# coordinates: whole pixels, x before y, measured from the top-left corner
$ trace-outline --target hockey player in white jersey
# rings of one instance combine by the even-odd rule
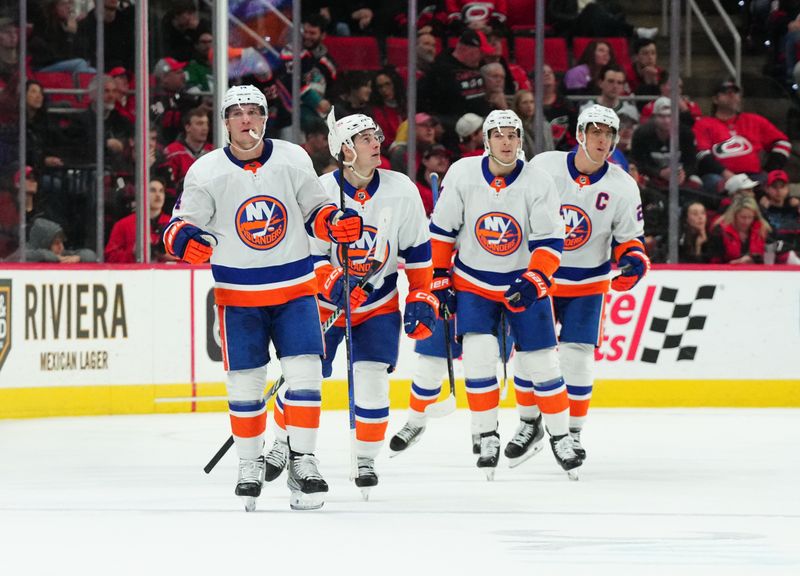
[[[593,386],[594,348],[601,344],[605,295],[609,290],[626,291],[634,287],[650,269],[650,262],[645,252],[643,241],[643,219],[640,195],[637,184],[625,171],[607,161],[618,141],[619,119],[613,110],[599,105],[595,105],[582,111],[578,120],[576,136],[580,148],[574,152],[547,152],[537,155],[529,164],[551,175],[560,194],[562,214],[567,228],[561,265],[555,274],[556,291],[554,301],[556,316],[561,325],[559,340],[559,356],[568,391],[570,410],[570,434],[574,438],[577,452],[583,460],[586,455],[580,436],[587,414]],[[612,254],[622,272],[611,280],[611,264]],[[534,404],[533,395],[522,402]]]
[[[329,147],[334,158],[343,153],[345,205],[360,214],[364,223],[363,236],[349,245],[349,261],[351,285],[352,335],[352,356],[354,377],[357,474],[355,482],[367,499],[371,487],[379,483],[374,462],[384,441],[389,415],[389,374],[397,363],[401,322],[397,290],[398,264],[404,263],[409,289],[402,321],[405,333],[415,340],[431,335],[437,315],[438,300],[430,293],[432,274],[430,235],[423,205],[416,186],[403,174],[379,168],[382,132],[372,119],[362,114],[353,114],[334,121],[335,116],[329,118]],[[320,289],[320,305],[324,321],[344,301],[343,255],[341,248],[317,241],[318,255],[315,263]],[[371,266],[377,234],[388,241],[387,257],[370,283],[373,288],[369,295],[355,286]],[[344,317],[325,334],[326,354],[323,364],[323,376],[330,376],[336,351],[344,336]],[[340,175],[338,170],[319,178],[331,199],[340,198]],[[389,230],[377,230],[382,225],[381,216],[389,212]],[[277,439],[268,459],[276,449],[282,433],[276,430]],[[276,412],[275,424],[280,424],[280,415]]]
[[[236,86],[227,90],[220,113],[227,130],[228,145],[207,154],[192,165],[164,236],[168,253],[195,265],[211,260],[224,364],[226,370],[231,426],[240,460],[236,494],[244,498],[247,511],[255,510],[255,500],[260,494],[264,472],[263,446],[266,415],[263,395],[271,340],[275,344],[286,383],[286,421],[291,452],[289,470],[290,506],[296,509],[319,508],[328,489],[314,456],[319,422],[323,343],[316,300],[317,284],[307,234],[336,242],[352,242],[362,236],[362,218],[353,210],[340,211],[319,183],[308,155],[298,146],[279,140],[265,139],[267,103],[263,93],[253,86]]]
[[[477,467],[486,469],[487,478],[492,479],[499,459],[500,442],[497,426],[499,388],[496,375],[499,358],[499,349],[496,336],[504,308],[516,348],[515,373],[528,375],[543,400],[540,404],[551,439],[551,446],[558,463],[567,471],[580,465],[568,432],[568,400],[557,359],[555,328],[549,294],[553,275],[559,265],[564,239],[564,225],[559,213],[558,193],[549,175],[524,163],[522,149],[522,122],[512,111],[494,111],[487,116],[483,126],[486,154],[482,157],[463,158],[451,166],[443,182],[441,195],[431,220],[433,263],[438,277],[451,277],[457,295],[456,330],[463,343],[463,362],[468,400],[472,418],[472,433],[481,435],[481,449]],[[451,262],[456,246],[458,250],[451,270]]]

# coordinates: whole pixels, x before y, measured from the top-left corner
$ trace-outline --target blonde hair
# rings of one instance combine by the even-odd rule
[[[715,226],[724,223],[729,225],[733,225],[736,214],[745,209],[749,209],[753,211],[756,219],[760,222],[761,226],[760,230],[760,234],[764,239],[772,229],[770,225],[764,217],[755,199],[749,196],[744,196],[740,195],[734,197],[730,205],[723,214],[716,222]]]
[[[529,95],[533,96],[533,91],[525,89],[519,89],[515,94],[513,98],[512,106],[512,110],[522,119],[522,115],[520,109],[520,103],[523,97]]]

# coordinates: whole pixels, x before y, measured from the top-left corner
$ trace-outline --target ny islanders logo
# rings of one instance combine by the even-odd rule
[[[364,276],[371,266],[376,249],[377,230],[374,226],[364,225],[361,238],[357,241],[349,244],[348,252],[350,272],[354,275],[359,277]],[[344,260],[342,244],[337,246],[339,263]],[[384,248],[387,255],[390,248],[388,240]],[[387,259],[384,259],[378,270],[383,268]]]
[[[564,250],[574,250],[582,246],[587,243],[591,236],[592,228],[592,223],[587,213],[581,208],[577,206],[564,204],[561,208],[561,214],[565,222],[565,235]]]
[[[257,250],[268,250],[276,246],[284,238],[287,227],[287,212],[285,206],[275,198],[268,196],[258,196],[249,199],[242,204],[237,211],[235,224],[238,237],[248,246]]]
[[[505,256],[513,253],[518,249],[522,241],[522,232],[519,223],[510,215],[499,212],[492,212],[479,217],[475,226],[475,235],[482,248],[495,256]]]

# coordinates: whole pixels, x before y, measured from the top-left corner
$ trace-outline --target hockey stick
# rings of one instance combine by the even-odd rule
[[[435,418],[440,418],[448,415],[452,413],[456,410],[455,387],[455,382],[453,365],[452,344],[449,322],[450,318],[450,314],[448,309],[444,306],[443,315],[444,338],[445,340],[447,365],[450,391],[449,396],[444,400],[428,405],[425,410],[425,415]]]
[[[359,282],[358,287],[369,295],[374,288],[370,281],[381,268],[387,256],[385,251],[386,243],[386,235],[391,216],[389,207],[383,209],[379,215],[378,231],[376,235],[375,250],[372,263],[368,270]],[[210,460],[204,468],[204,473],[209,474],[221,459],[234,444],[234,439],[231,435]],[[322,325],[321,328],[323,335],[327,333],[344,312],[344,307],[338,307]],[[282,374],[268,391],[264,398],[266,404],[274,396],[285,382]]]
[[[500,391],[500,397],[501,401],[506,399],[508,394],[507,373],[506,339],[506,322],[505,311],[501,309],[500,316],[501,344],[501,350],[503,370],[503,374],[502,385]]]
[[[432,172],[430,178],[431,182],[432,198],[433,206],[437,205],[439,194],[439,176],[437,172]]]

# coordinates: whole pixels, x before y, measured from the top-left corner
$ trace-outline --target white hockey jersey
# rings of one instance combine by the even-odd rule
[[[375,245],[379,216],[384,208],[390,208],[389,231],[383,231],[387,239],[387,256],[385,262],[370,282],[374,288],[368,300],[352,313],[352,324],[358,324],[373,316],[399,310],[397,285],[398,273],[398,263],[403,263],[410,290],[429,290],[432,277],[431,249],[428,223],[419,191],[407,176],[398,172],[377,169],[367,188],[357,189],[348,182],[343,180],[346,207],[355,209],[363,219],[364,231],[360,240],[349,245],[350,272],[356,276],[363,276],[371,266]],[[329,265],[342,267],[342,246],[312,240],[316,268],[330,270]],[[339,170],[320,176],[321,183],[328,194],[329,201],[339,202]],[[323,319],[335,309],[334,305],[320,297]],[[342,317],[336,325],[344,324]]]
[[[560,193],[561,210],[566,226],[566,235],[560,269],[556,270],[555,279],[558,286],[556,296],[578,296],[608,292],[610,282],[612,247],[617,255],[632,245],[643,247],[641,241],[643,234],[643,217],[639,189],[632,177],[617,166],[606,162],[598,172],[589,176],[580,173],[574,164],[575,152],[552,152],[540,153],[530,161],[531,165],[544,171],[551,175]]]
[[[215,150],[198,159],[191,167],[186,175],[183,192],[175,206],[171,226],[182,220],[199,227],[215,236],[217,240],[210,262],[215,282],[215,298],[218,305],[261,306],[282,304],[300,296],[316,294],[317,288],[313,262],[310,252],[308,234],[326,235],[323,216],[335,207],[319,182],[307,153],[299,146],[279,140],[265,140],[264,151],[259,159],[246,164],[235,158],[227,147]]]
[[[502,303],[504,293],[519,275],[527,269],[538,269],[550,278],[559,265],[564,239],[564,224],[559,212],[559,198],[553,179],[543,171],[520,160],[512,173],[504,177],[495,177],[489,169],[489,157],[465,157],[452,165],[443,180],[439,199],[431,219],[431,228],[434,268],[449,268],[453,250],[458,249],[453,269],[453,281],[456,289],[472,292]]]

